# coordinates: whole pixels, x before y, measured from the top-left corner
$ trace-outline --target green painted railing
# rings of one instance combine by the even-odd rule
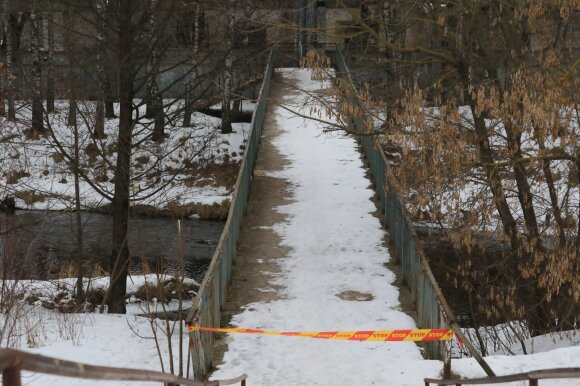
[[[388,227],[390,240],[396,252],[396,259],[402,268],[403,284],[409,287],[417,313],[417,322],[420,328],[450,328],[455,319],[433,275],[419,243],[417,235],[402,203],[389,178],[387,160],[381,145],[372,135],[360,135],[358,139],[364,154],[367,158],[380,205],[384,213],[384,224]],[[356,91],[343,55],[340,50],[336,50],[334,57],[337,76],[347,80],[350,88],[352,88],[351,97],[353,105],[358,106],[359,102],[356,96]],[[430,346],[430,357],[435,358],[442,358],[442,348],[440,342],[432,342]],[[366,133],[362,118],[356,116],[353,120],[357,132]]]
[[[381,145],[373,135],[360,135],[358,138],[364,154],[367,158],[379,201],[384,213],[384,225],[388,227],[390,240],[396,251],[396,258],[402,268],[403,284],[409,287],[417,313],[417,324],[423,328],[451,328],[463,343],[472,356],[476,359],[488,376],[496,375],[474,346],[463,333],[451,308],[445,298],[432,272],[428,261],[425,256],[416,232],[404,206],[395,189],[388,172],[388,162]],[[350,73],[343,55],[339,48],[333,54],[337,76],[347,80],[350,90],[350,102],[355,106],[361,107]],[[429,343],[430,358],[445,360],[444,372],[446,376],[450,373],[451,360],[449,349],[445,344],[438,342]],[[354,117],[353,122],[357,133],[367,133],[362,117]]]
[[[232,263],[236,253],[236,246],[242,221],[246,210],[254,166],[264,123],[267,99],[268,99],[273,71],[273,52],[271,51],[268,60],[262,85],[255,110],[252,117],[250,134],[246,144],[246,148],[232,196],[232,200],[225,226],[206,274],[203,280],[186,320],[187,324],[204,327],[220,327],[221,308],[225,303],[227,286],[230,281],[232,268]],[[190,350],[194,376],[196,380],[202,380],[212,367],[213,361],[213,355],[214,337],[212,333],[195,331],[190,333]]]

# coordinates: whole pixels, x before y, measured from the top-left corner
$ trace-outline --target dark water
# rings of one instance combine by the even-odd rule
[[[160,270],[175,268],[182,255],[187,275],[200,281],[203,276],[211,258],[225,222],[194,219],[188,219],[181,222],[182,245],[181,246],[177,220],[165,217],[131,218],[129,226],[129,246],[131,257],[131,266],[134,273],[139,272],[145,260],[151,269]],[[0,213],[0,234],[10,230],[6,235],[0,236],[0,255],[12,256],[26,277],[42,277],[61,268],[68,262],[75,260],[77,255],[76,218],[74,213],[26,211],[17,211],[12,215]],[[87,259],[87,264],[97,263],[106,268],[110,260],[112,219],[111,215],[96,213],[82,213],[83,243],[83,259]]]

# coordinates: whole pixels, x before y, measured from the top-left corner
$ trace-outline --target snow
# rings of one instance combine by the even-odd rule
[[[16,290],[27,295],[38,295],[39,301],[31,305],[25,303],[19,304],[13,309],[11,315],[19,316],[10,334],[10,347],[61,359],[96,365],[117,367],[136,368],[161,371],[161,359],[167,372],[169,365],[169,347],[165,320],[148,318],[137,315],[153,312],[178,309],[179,304],[176,300],[166,304],[141,302],[134,302],[127,305],[127,315],[121,315],[86,313],[62,313],[43,308],[37,304],[44,299],[52,299],[58,293],[64,290],[72,291],[75,279],[62,279],[53,281],[21,281],[16,283],[9,281],[4,282],[8,289],[16,286]],[[134,385],[134,382],[104,382],[52,376],[38,373],[23,372],[23,384],[32,385]],[[168,275],[151,275],[130,276],[127,281],[128,293],[133,293],[146,283],[153,284],[173,279]],[[186,332],[179,334],[179,324],[170,321],[172,351],[174,355],[174,366],[178,367],[179,337],[184,337],[183,359],[187,357],[187,348],[188,336]],[[105,290],[108,286],[108,278],[91,278],[88,288]],[[12,326],[10,317],[7,324],[5,315],[0,315],[0,326]],[[157,353],[154,331],[158,338],[161,357]],[[9,337],[0,335],[3,347],[7,342]],[[189,307],[192,301],[184,301],[183,308]],[[185,284],[196,284],[192,279],[186,279]],[[156,383],[145,383],[151,385]]]
[[[165,129],[168,138],[160,144],[145,139],[151,132],[152,121],[144,118],[145,106],[134,116],[138,121],[134,129],[134,153],[132,157],[133,171],[131,186],[132,201],[164,209],[170,202],[182,205],[190,203],[213,204],[229,200],[231,191],[215,181],[197,185],[200,180],[192,166],[240,161],[244,152],[244,145],[249,133],[250,123],[233,123],[233,134],[222,135],[219,129],[220,119],[195,112],[192,117],[192,127],[181,127],[179,113],[182,101],[166,101],[166,113],[168,118]],[[60,151],[56,144],[58,140],[69,153],[74,150],[74,129],[67,125],[67,102],[57,101],[56,112],[48,115],[49,126],[54,134],[54,138],[27,139],[23,132],[30,120],[30,109],[25,103],[19,110],[18,123],[11,123],[0,117],[2,128],[0,136],[0,199],[7,195],[16,195],[16,205],[21,208],[44,210],[62,210],[74,207],[74,177],[66,161],[56,156]],[[80,158],[82,167],[93,183],[111,197],[114,187],[113,178],[116,153],[115,144],[118,118],[107,120],[105,126],[106,140],[94,140],[90,135],[95,106],[93,102],[79,102],[78,122]],[[81,180],[80,185],[82,206],[88,208],[100,207],[108,202],[87,181]],[[15,182],[7,180],[9,172],[22,172],[23,176]],[[23,193],[35,194],[41,200],[25,202]],[[247,101],[243,106],[247,111],[255,105]]]
[[[51,314],[42,316],[41,337],[41,346],[35,349],[26,349],[36,353],[66,360],[77,361],[88,364],[117,367],[134,368],[161,371],[161,367],[154,340],[151,326],[148,319],[131,315],[73,314],[67,314],[63,317],[72,318],[68,323],[61,318]],[[23,384],[32,385],[60,385],[64,386],[83,385],[113,385],[117,386],[138,384],[134,382],[105,382],[53,376],[36,373],[23,372]],[[165,367],[168,367],[169,350],[166,337],[161,331],[157,331],[160,338],[160,347]],[[178,351],[179,335],[177,327],[171,340],[175,356]],[[148,385],[159,385],[159,383],[138,383]],[[188,352],[184,347],[184,357]]]
[[[385,244],[385,234],[378,219],[371,214],[375,209],[372,191],[355,139],[337,134],[320,135],[322,128],[314,121],[306,120],[278,106],[272,112],[284,133],[273,143],[289,162],[288,167],[275,175],[290,181],[293,203],[279,207],[278,211],[287,215],[290,222],[275,224],[274,230],[291,250],[289,256],[281,262],[281,275],[273,283],[283,287],[280,300],[270,303],[253,303],[233,319],[232,324],[239,327],[292,331],[364,330],[383,329],[411,329],[416,327],[412,318],[400,310],[397,288],[392,285],[396,277],[383,265],[390,259]],[[224,363],[213,376],[217,379],[230,377],[243,371],[247,372],[252,385],[286,384],[291,385],[317,384],[321,385],[382,384],[388,379],[390,384],[415,384],[425,376],[438,376],[441,366],[437,361],[423,362],[420,350],[415,344],[407,342],[394,343],[323,341],[265,336],[230,335]],[[280,70],[286,81],[297,82],[299,88],[312,92],[328,86],[328,82],[313,81],[308,70]],[[285,108],[327,119],[320,105],[303,106],[308,98],[307,93],[285,97]],[[364,302],[346,301],[336,296],[346,290],[372,294],[373,300]]]
[[[306,121],[279,107],[269,109],[284,131],[274,144],[291,163],[277,176],[290,181],[293,202],[277,209],[288,216],[288,223],[277,223],[273,228],[291,250],[288,257],[281,261],[281,273],[272,283],[284,287],[277,302],[250,304],[231,321],[234,326],[278,330],[340,330],[405,329],[417,326],[412,318],[401,311],[398,289],[393,285],[395,275],[384,265],[390,259],[380,222],[374,215],[373,193],[354,139],[334,133],[322,135],[322,128],[312,121]],[[424,377],[440,377],[442,362],[423,359],[419,347],[410,342],[391,343],[334,341],[286,337],[232,334],[227,337],[228,347],[223,363],[213,375],[216,380],[248,373],[248,385],[422,385]],[[61,314],[34,306],[30,306],[23,321],[29,328],[18,337],[18,347],[36,353],[93,364],[157,370],[161,368],[149,319],[132,315],[80,314]],[[578,339],[552,341],[552,337],[535,337],[535,354],[510,356],[494,354],[486,359],[498,375],[545,368],[578,366],[580,362]],[[100,382],[25,373],[24,385],[129,385],[135,382]],[[278,71],[287,80],[310,92],[329,86],[328,82],[313,81],[308,70],[286,70]],[[484,372],[472,358],[453,360],[452,370],[464,377],[484,377]],[[319,116],[316,106],[304,107],[305,94],[292,93],[285,98],[286,107]],[[345,290],[371,294],[374,299],[364,302],[346,301],[336,296]],[[169,354],[166,336],[157,328],[162,358],[167,371]],[[550,381],[541,385],[580,385],[580,380]],[[177,327],[171,340],[175,353],[180,340]],[[31,151],[30,165],[45,159]],[[39,183],[38,189],[59,183],[52,180]],[[146,277],[135,278],[132,288],[146,281]],[[94,286],[107,286],[104,278],[95,281]],[[49,168],[58,168],[46,158]],[[63,281],[71,285],[75,281]]]
[[[279,207],[278,211],[288,216],[289,222],[276,224],[273,228],[291,250],[288,257],[281,261],[281,273],[272,283],[285,288],[280,294],[281,299],[268,303],[252,303],[232,319],[232,326],[270,330],[305,331],[397,329],[415,328],[414,320],[400,310],[398,289],[392,285],[395,275],[383,265],[391,259],[384,245],[385,234],[378,219],[371,214],[376,209],[371,200],[373,195],[355,140],[335,133],[322,135],[322,126],[313,121],[305,120],[286,110],[296,110],[305,115],[315,114],[317,118],[332,119],[320,113],[323,109],[310,100],[307,107],[303,106],[307,98],[305,93],[288,95],[283,102],[287,109],[278,106],[271,110],[284,133],[273,143],[289,161],[289,166],[274,175],[290,181],[293,203]],[[231,377],[244,372],[249,374],[248,382],[253,385],[350,385],[355,384],[420,385],[425,377],[440,377],[442,362],[422,359],[420,349],[413,343],[348,342],[285,337],[230,334],[226,339],[228,346],[223,363],[213,375],[215,379]],[[490,356],[490,365],[500,374],[554,367],[571,367],[580,364],[580,347],[570,347],[528,356]],[[312,80],[309,70],[278,70],[285,80],[299,83],[297,87],[311,92],[329,86]],[[482,377],[486,374],[472,358],[453,360],[453,370],[465,377]],[[347,289],[372,294],[374,300],[366,302],[348,302],[336,296]],[[580,385],[580,380],[570,381],[550,381],[550,385]]]

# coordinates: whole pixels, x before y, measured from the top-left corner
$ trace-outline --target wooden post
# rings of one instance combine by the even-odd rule
[[[538,379],[530,379],[529,382],[529,386],[538,386]]]
[[[444,364],[443,371],[443,379],[451,379],[451,358],[452,340],[445,342],[442,343],[443,347]]]
[[[20,368],[16,367],[10,367],[12,368],[5,369],[2,377],[4,386],[21,386]]]

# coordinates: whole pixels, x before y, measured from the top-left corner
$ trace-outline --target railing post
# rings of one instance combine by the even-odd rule
[[[529,386],[538,386],[538,379],[530,379],[529,382]]]
[[[2,377],[4,386],[21,386],[21,378],[20,369],[17,367],[10,367],[12,368],[5,369]]]
[[[444,347],[444,358],[443,375],[443,379],[451,379],[451,341],[452,343],[451,339],[450,341],[443,343]]]

